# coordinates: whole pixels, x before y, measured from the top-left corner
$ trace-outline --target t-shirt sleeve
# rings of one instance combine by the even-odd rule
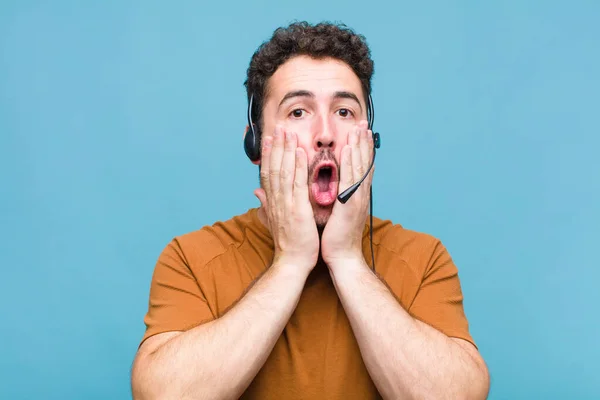
[[[202,292],[187,262],[178,240],[174,239],[166,247],[160,255],[155,267],[151,282],[148,309],[144,319],[146,330],[140,344],[151,336],[170,331],[185,331],[214,319],[214,317]]]
[[[409,313],[415,318],[429,325],[450,337],[462,338],[476,345],[469,331],[469,326],[463,305],[463,296],[457,268],[447,250],[440,242],[436,241],[431,256],[424,272],[424,276],[415,298],[409,309]]]

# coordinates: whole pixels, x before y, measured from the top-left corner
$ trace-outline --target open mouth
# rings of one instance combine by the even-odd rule
[[[316,203],[322,206],[327,206],[331,204],[335,201],[338,189],[337,186],[338,181],[337,174],[337,170],[335,164],[331,163],[323,163],[317,168],[315,170],[312,181],[311,190]]]
[[[324,166],[318,170],[317,177],[317,182],[319,186],[320,191],[327,191],[329,188],[329,183],[331,182],[332,174],[332,168],[328,166]]]

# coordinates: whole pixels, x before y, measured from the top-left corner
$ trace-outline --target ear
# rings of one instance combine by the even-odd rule
[[[245,138],[249,130],[249,125],[246,125],[245,128],[242,140],[245,140]],[[257,165],[260,165],[260,159],[256,161],[249,160],[254,164]]]

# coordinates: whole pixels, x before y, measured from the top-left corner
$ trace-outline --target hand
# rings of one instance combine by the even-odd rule
[[[297,135],[292,132],[285,132],[282,127],[277,127],[273,137],[263,137],[263,143],[260,178],[261,182],[261,188],[253,191],[260,201],[268,220],[268,226],[272,235],[274,244],[274,257],[273,264],[292,265],[310,271],[316,265],[320,248],[319,237],[312,207],[309,200],[308,185],[308,165],[307,156],[303,149],[297,146]]]
[[[364,260],[362,249],[362,239],[370,203],[370,190],[374,169],[374,165],[369,174],[357,190],[345,204],[336,201],[323,233],[321,241],[321,251],[323,259],[329,267],[352,260]],[[373,138],[366,121],[362,121],[348,136],[348,143],[343,149],[341,155],[339,193],[361,179],[369,167],[373,154]]]

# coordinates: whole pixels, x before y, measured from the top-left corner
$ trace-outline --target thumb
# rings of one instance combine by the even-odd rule
[[[265,189],[259,188],[253,192],[254,194],[258,199],[263,207],[266,208],[267,204],[266,194],[264,190]]]

